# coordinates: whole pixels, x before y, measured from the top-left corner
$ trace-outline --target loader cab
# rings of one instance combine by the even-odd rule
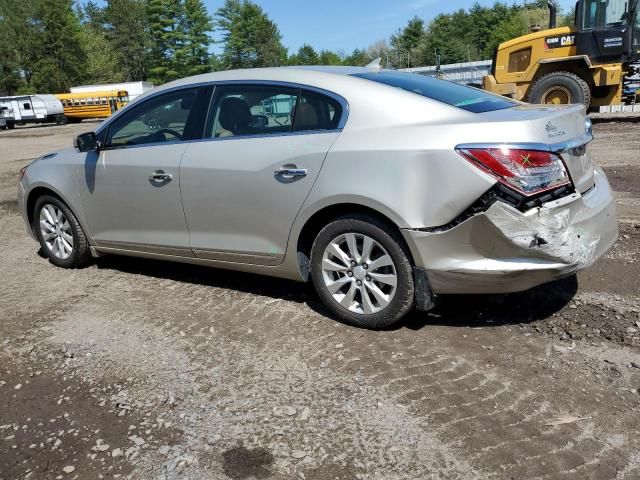
[[[640,21],[638,13],[639,0],[583,0],[576,3],[576,21],[577,31],[576,38],[577,54],[588,56],[594,64],[611,63],[629,64],[640,59]]]

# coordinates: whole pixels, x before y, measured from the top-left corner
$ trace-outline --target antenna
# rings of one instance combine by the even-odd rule
[[[381,57],[377,57],[377,58],[365,66],[365,68],[368,68],[377,70],[381,70],[382,67],[381,66],[382,59]]]

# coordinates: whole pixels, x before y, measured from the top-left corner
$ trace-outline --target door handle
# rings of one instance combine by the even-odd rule
[[[286,179],[290,179],[298,177],[303,177],[307,176],[307,169],[291,168],[282,168],[282,169],[275,171],[275,175]]]
[[[166,173],[162,170],[158,170],[154,172],[149,176],[149,180],[153,182],[167,182],[171,180],[172,180],[172,175],[168,173]]]

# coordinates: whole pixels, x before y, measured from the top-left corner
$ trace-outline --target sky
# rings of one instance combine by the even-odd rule
[[[461,8],[469,8],[474,1],[450,0],[268,0],[252,0],[263,8],[268,15],[279,27],[283,43],[292,54],[305,43],[312,45],[316,50],[326,49],[343,52],[349,54],[356,48],[364,48],[381,39],[387,39],[416,14],[427,22],[438,14],[451,12]],[[211,15],[223,4],[225,0],[204,0]],[[575,0],[559,0],[558,4],[567,12],[574,4]],[[489,6],[496,0],[480,0],[479,3]],[[214,40],[219,40],[220,36],[214,33]],[[518,3],[524,3],[523,0],[513,0]],[[510,4],[512,0],[502,0]]]

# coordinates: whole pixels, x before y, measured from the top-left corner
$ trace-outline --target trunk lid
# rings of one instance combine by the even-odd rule
[[[556,150],[562,150],[560,153],[565,163],[577,191],[583,193],[591,189],[594,185],[594,167],[591,157],[590,150],[587,145],[587,131],[585,106],[579,105],[555,106],[538,105],[520,105],[513,108],[482,114],[485,121],[526,122],[531,127],[527,129],[532,135],[526,142],[544,144],[552,147]]]

